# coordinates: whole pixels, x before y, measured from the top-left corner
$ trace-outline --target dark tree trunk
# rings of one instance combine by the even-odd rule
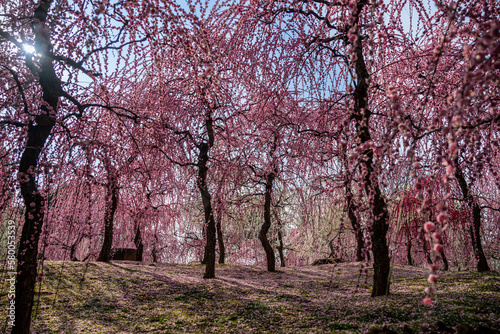
[[[364,184],[365,192],[373,204],[372,208],[373,222],[371,227],[372,231],[372,247],[374,262],[374,283],[371,297],[387,295],[389,292],[389,282],[390,264],[389,251],[386,238],[388,227],[388,215],[386,203],[381,193],[377,178],[374,174],[373,163],[373,149],[369,148],[360,155],[360,162],[364,175]],[[354,103],[354,108],[352,117],[356,122],[356,129],[358,140],[361,145],[371,141],[371,136],[369,128],[369,122],[371,114],[368,104],[368,84],[369,74],[366,67],[363,53],[361,36],[358,28],[359,16],[363,8],[368,3],[365,1],[358,2],[356,13],[353,13],[354,21],[351,27],[355,29],[355,33],[357,37],[356,41],[351,44],[354,48],[355,57],[354,64],[357,80],[353,95]]]
[[[78,261],[78,260],[75,254],[76,253],[76,249],[81,240],[83,236],[83,234],[80,234],[72,245],[71,244],[70,251],[70,260],[73,261]]]
[[[373,297],[385,295],[389,293],[389,284],[390,262],[389,253],[386,238],[388,228],[387,219],[387,211],[385,202],[380,193],[380,191],[377,184],[374,205],[374,217],[372,241],[373,245],[372,247],[374,262],[374,285],[371,296]]]
[[[152,253],[152,259],[153,263],[157,263],[158,261],[157,255],[157,251],[155,247],[156,246],[153,246]]]
[[[428,241],[424,239],[426,238],[422,235],[422,247],[425,258],[427,262],[427,264],[432,264],[432,260],[430,255],[429,246],[427,242]]]
[[[157,245],[158,239],[156,232],[155,231],[154,240],[155,238],[153,245],[151,254],[152,256],[153,263],[157,263],[158,261],[158,257],[156,245]]]
[[[70,249],[70,261],[76,261],[74,262],[78,261],[78,259],[75,254],[76,250],[77,243],[75,243],[77,242],[73,243]]]
[[[355,211],[357,207],[353,203],[353,196],[351,191],[349,182],[345,181],[346,193],[346,197],[348,209],[348,216],[355,235],[356,241],[356,261],[362,261],[365,259],[363,255],[363,250],[365,246],[364,241],[363,232],[356,216]]]
[[[336,250],[334,244],[334,240],[335,242],[336,237],[335,237],[328,242],[328,247],[329,245],[330,251],[329,258],[336,258]]]
[[[219,218],[216,225],[217,238],[218,242],[219,250],[219,264],[224,264],[225,262],[225,248],[221,226],[220,218]]]
[[[444,271],[448,271],[449,269],[449,264],[445,254],[443,250],[441,253],[441,257],[443,262],[443,269]]]
[[[211,201],[211,196],[207,187],[207,175],[208,169],[207,164],[208,160],[209,144],[205,142],[199,145],[198,170],[198,176],[197,183],[202,199],[205,217],[204,223],[206,227],[206,242],[205,249],[206,265],[204,278],[215,278],[215,263],[216,235],[216,224],[214,219]]]
[[[259,234],[259,238],[261,242],[266,254],[267,266],[268,271],[273,272],[275,271],[275,256],[274,251],[268,239],[267,238],[267,234],[270,228],[271,224],[271,207],[272,193],[273,183],[275,176],[274,171],[266,175],[265,195],[264,210],[264,222],[260,230]]]
[[[365,258],[364,257],[362,251],[365,246],[364,240],[363,233],[358,223],[356,230],[355,228],[355,230],[357,246],[356,255],[356,261],[364,261]]]
[[[470,190],[470,188],[464,176],[462,171],[458,165],[458,157],[455,160],[455,176],[458,182],[461,189],[464,200],[472,211],[472,224],[469,230],[471,235],[471,239],[474,253],[477,260],[477,272],[483,272],[490,271],[482,246],[481,237],[481,209],[478,203],[474,201],[474,198]]]
[[[208,189],[207,182],[209,151],[214,144],[214,134],[212,114],[212,110],[210,108],[206,111],[205,118],[205,127],[208,138],[208,142],[204,141],[196,147],[199,149],[198,161],[197,165],[198,171],[197,185],[201,195],[204,211],[204,223],[206,230],[206,241],[204,257],[204,261],[206,265],[205,269],[205,273],[203,277],[208,279],[215,277],[216,237],[216,226],[211,201],[211,196]]]
[[[206,232],[206,222],[204,222],[204,224],[202,228],[202,238],[204,242],[205,240],[205,244],[203,256],[200,263],[203,265],[206,265],[207,261],[208,254],[207,252],[206,241],[207,237]]]
[[[280,260],[280,265],[281,267],[285,267],[284,249],[284,245],[282,233],[282,225],[277,212],[275,212],[275,215],[278,226],[278,246],[277,248]]]
[[[407,248],[406,246],[407,259],[408,265],[412,266],[414,265],[411,253],[412,244],[411,241],[410,231],[407,231]]]
[[[284,247],[283,240],[281,230],[278,230],[278,239],[279,243],[277,248],[278,250],[280,261],[280,265],[281,267],[285,267],[287,265],[285,264],[284,251],[283,253]]]
[[[45,25],[48,10],[52,2],[51,0],[42,0],[34,13],[32,24],[35,35],[35,43],[38,47],[38,51],[41,55],[40,63],[39,82],[42,92],[41,114],[35,117],[35,122],[30,122],[27,133],[27,139],[24,151],[21,157],[18,174],[21,194],[26,208],[24,223],[21,234],[17,259],[17,275],[15,309],[15,325],[12,329],[13,334],[30,334],[31,315],[33,304],[35,283],[37,275],[37,266],[38,244],[43,225],[45,212],[44,197],[40,194],[36,180],[36,174],[39,157],[55,123],[55,118],[59,99],[62,93],[62,89],[53,67],[51,58],[44,55],[53,48],[45,33],[47,29]],[[31,61],[31,56],[27,56],[27,63]]]
[[[116,173],[112,169],[111,163],[106,156],[104,163],[106,167],[108,175],[107,191],[105,200],[106,202],[105,214],[104,227],[104,239],[102,247],[99,255],[96,261],[109,262],[111,258],[111,251],[113,240],[113,227],[114,215],[117,208],[119,190],[117,182],[117,177]]]
[[[271,226],[271,210],[272,198],[273,186],[274,180],[278,172],[274,155],[277,147],[278,141],[278,137],[279,136],[275,135],[270,151],[270,155],[273,165],[273,169],[265,175],[265,182],[264,209],[264,221],[259,232],[259,238],[265,251],[266,255],[267,268],[269,272],[275,272],[276,268],[276,260],[274,251],[267,237],[267,234]]]
[[[142,239],[142,237],[140,229],[140,225],[138,222],[134,241],[134,243],[136,247],[136,261],[143,261],[143,251],[144,247]]]
[[[474,203],[472,208],[473,214],[473,224],[470,230],[473,232],[471,236],[472,242],[474,246],[475,254],[478,260],[477,265],[477,272],[483,272],[490,271],[490,269],[485,256],[484,251],[482,247],[481,236],[481,210],[478,204]]]

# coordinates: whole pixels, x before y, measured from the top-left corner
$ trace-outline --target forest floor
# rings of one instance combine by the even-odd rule
[[[360,275],[360,263],[283,268],[274,273],[265,272],[265,268],[252,266],[218,265],[216,271],[217,278],[209,280],[202,279],[204,267],[200,265],[151,264],[126,261],[114,261],[110,263],[46,262],[43,269],[45,277],[37,287],[32,329],[36,333],[361,333],[383,327],[400,333],[436,332],[463,332],[464,324],[476,327],[476,333],[485,332],[477,326],[485,326],[491,329],[500,329],[500,277],[498,273],[453,272],[443,273],[436,286],[435,303],[431,308],[422,304],[424,288],[431,285],[426,281],[427,269],[397,265],[393,266],[390,296],[370,298],[370,289],[363,286],[366,277],[370,288],[372,269],[366,274]],[[0,332],[6,332],[7,282],[0,283],[1,322]],[[357,283],[361,285],[359,291],[355,292]]]

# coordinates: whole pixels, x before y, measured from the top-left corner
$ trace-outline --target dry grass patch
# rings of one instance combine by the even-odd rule
[[[500,328],[500,276],[495,273],[452,272],[443,274],[437,288],[435,308],[425,307],[421,302],[426,281],[426,269],[395,265],[392,270],[391,294],[386,297],[370,298],[371,268],[367,274],[360,274],[360,263],[353,263],[287,268],[271,274],[261,267],[224,265],[217,266],[217,279],[204,280],[202,276],[204,267],[197,265],[147,264],[124,261],[107,263],[45,262],[44,279],[37,287],[38,294],[34,314],[33,330],[37,333],[305,333],[361,333],[376,325],[402,333],[404,326],[418,332],[427,325],[432,327],[439,322],[450,328],[465,323],[477,326],[482,325],[492,328]],[[7,304],[5,281],[0,287],[0,300],[3,306]],[[0,313],[5,320],[6,311],[3,307]],[[365,278],[368,282],[368,289],[364,287]]]

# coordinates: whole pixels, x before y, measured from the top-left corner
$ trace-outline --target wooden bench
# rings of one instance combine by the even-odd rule
[[[114,260],[123,260],[136,261],[137,251],[135,248],[115,248],[111,250],[111,259]]]

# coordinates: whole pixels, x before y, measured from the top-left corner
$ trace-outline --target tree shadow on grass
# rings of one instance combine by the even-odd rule
[[[393,294],[380,298],[370,298],[368,289],[353,295],[353,284],[359,276],[356,263],[335,266],[286,268],[274,273],[266,272],[265,268],[224,265],[217,267],[217,279],[202,279],[203,267],[163,264],[154,265],[124,261],[108,263],[68,263],[62,268],[61,263],[46,263],[47,276],[42,282],[39,311],[33,327],[36,333],[70,333],[74,332],[111,333],[137,333],[146,332],[175,333],[245,333],[252,332],[273,333],[336,333],[359,333],[376,324],[402,332],[402,325],[407,324],[416,331],[422,323],[434,323],[441,320],[451,327],[468,320],[472,324],[486,324],[493,328],[497,325],[492,319],[499,316],[500,297],[492,290],[497,282],[496,277],[453,274],[457,279],[445,279],[437,291],[437,309],[424,308],[419,294],[426,279],[419,270],[412,272],[412,267],[395,268]],[[338,285],[331,285],[332,277]]]

